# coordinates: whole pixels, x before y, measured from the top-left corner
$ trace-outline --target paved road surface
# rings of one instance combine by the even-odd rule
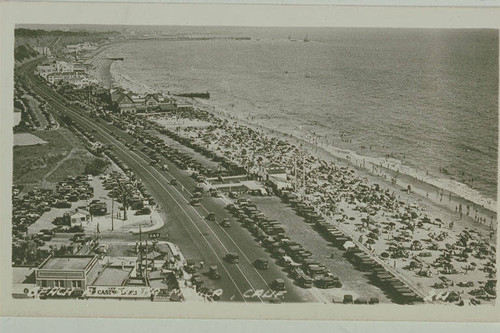
[[[208,282],[212,287],[223,289],[222,301],[266,302],[272,294],[268,284],[277,277],[285,280],[287,291],[283,298],[284,302],[322,301],[310,291],[295,286],[281,267],[277,266],[264,249],[258,246],[250,233],[236,222],[233,222],[233,227],[225,229],[214,223],[206,221],[205,217],[209,211],[215,213],[219,221],[229,215],[224,209],[224,204],[221,199],[204,198],[201,207],[193,207],[188,203],[191,196],[188,191],[194,189],[195,183],[187,173],[168,163],[171,171],[167,172],[161,171],[149,165],[149,158],[136,149],[132,151],[121,142],[109,134],[112,130],[125,140],[132,142],[131,137],[117,128],[103,121],[98,122],[87,117],[86,112],[75,106],[66,106],[62,97],[32,76],[36,62],[26,65],[22,70],[28,75],[33,91],[45,98],[55,111],[69,115],[75,123],[90,131],[101,142],[111,146],[114,153],[141,179],[156,201],[163,209],[162,213],[166,219],[166,224],[159,232],[165,235],[168,231],[170,241],[179,245],[186,258],[191,259],[204,260],[206,270],[210,264],[218,264],[222,276],[221,280]],[[253,265],[253,261],[260,257],[268,258],[271,264],[268,270],[258,270]],[[230,264],[224,260],[224,255],[232,250],[240,254],[240,264]],[[181,184],[176,187],[168,183],[174,176]],[[134,241],[139,237],[130,235],[122,236]]]

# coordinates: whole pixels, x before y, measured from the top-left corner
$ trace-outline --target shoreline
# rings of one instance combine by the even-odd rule
[[[489,257],[496,247],[496,213],[487,205],[477,207],[479,214],[486,217],[486,223],[476,223],[474,216],[474,205],[464,197],[455,195],[439,186],[440,182],[433,184],[416,175],[409,175],[391,168],[392,159],[386,159],[387,166],[378,159],[359,155],[354,152],[329,145],[316,137],[298,131],[282,132],[262,123],[265,119],[256,119],[243,113],[232,114],[212,101],[182,98],[193,102],[194,115],[204,109],[214,122],[223,124],[220,130],[199,129],[196,125],[186,127],[185,138],[197,132],[200,141],[212,138],[214,147],[231,155],[240,162],[242,148],[261,147],[272,138],[285,141],[286,150],[284,159],[268,146],[269,157],[264,157],[267,162],[284,160],[290,170],[290,157],[287,152],[302,150],[310,165],[327,162],[328,166],[325,172],[316,167],[309,169],[312,179],[321,180],[330,171],[331,181],[308,182],[308,185],[293,191],[302,202],[313,207],[330,225],[335,226],[354,242],[365,253],[419,294],[424,295],[425,301],[439,301],[445,291],[441,290],[440,274],[456,274],[448,278],[462,288],[461,284],[471,282],[478,284],[488,279],[487,271],[482,269],[495,260]],[[475,260],[464,253],[458,253],[465,236],[472,240],[463,247],[471,246],[476,252],[478,247],[488,250],[494,248],[487,256],[474,255]],[[382,195],[378,204],[360,198],[364,195],[375,192]],[[463,215],[457,211],[457,205],[473,205],[471,213],[463,211]],[[423,219],[417,226],[414,221],[412,229],[405,216]],[[421,263],[420,271],[409,268],[413,261]],[[447,259],[453,270],[448,271],[440,262]],[[225,150],[224,144],[228,140],[234,140],[235,144]],[[372,188],[376,183],[378,188],[373,192],[367,192],[364,188]],[[455,251],[446,259],[446,252],[453,247]],[[230,128],[234,124],[234,131],[223,131],[226,127]],[[419,249],[411,248],[415,242],[420,245]],[[255,133],[244,135],[251,128]],[[370,236],[376,229],[379,236]],[[126,84],[135,84],[130,78]],[[489,272],[491,280],[495,272]],[[409,184],[412,191],[406,191]],[[470,293],[471,289],[461,289]],[[383,254],[391,253],[390,257]]]
[[[252,122],[246,119],[244,115],[232,115],[226,110],[209,102],[195,98],[188,98],[193,102],[194,106],[228,120],[237,121],[251,128],[262,130],[272,135],[291,140],[299,146],[306,145],[310,154],[316,156],[315,152],[322,151],[322,158],[339,162],[363,172],[381,180],[391,180],[387,176],[396,177],[400,186],[410,185],[412,189],[422,199],[435,196],[437,190],[438,197],[448,198],[448,204],[439,202],[437,204],[454,211],[456,205],[471,206],[472,213],[476,210],[487,218],[487,222],[492,218],[496,219],[497,211],[497,203],[495,199],[487,197],[477,190],[455,180],[447,179],[439,179],[428,176],[420,170],[411,170],[411,167],[405,165],[400,161],[392,158],[374,157],[363,156],[351,150],[337,147],[319,141],[317,137],[313,137],[311,142],[306,134],[302,137],[296,134],[287,134],[273,128],[262,125],[258,121]],[[97,50],[89,61],[95,65],[95,72],[90,74],[103,84],[109,87],[109,83],[138,93],[156,90],[146,85],[135,82],[126,77],[116,78],[111,71],[112,62],[98,57],[103,51],[116,44],[111,44]]]
[[[287,134],[271,128],[258,124],[253,123],[247,120],[235,117],[229,116],[227,111],[221,112],[214,111],[211,105],[201,100],[196,99],[196,106],[205,106],[205,108],[201,107],[204,110],[215,114],[220,117],[233,121],[237,121],[244,125],[254,129],[262,130],[272,135],[292,141],[292,143],[298,146],[307,146],[308,152],[312,155],[317,157],[318,150],[323,152],[319,154],[321,158],[342,163],[343,165],[352,167],[361,172],[362,175],[367,174],[371,176],[376,180],[381,180],[385,182],[390,181],[390,178],[384,178],[381,173],[377,174],[371,173],[369,166],[380,166],[375,164],[365,157],[357,154],[351,151],[347,151],[340,148],[331,146],[311,143],[306,138],[302,138],[291,134]],[[449,201],[455,204],[462,204],[464,207],[468,204],[473,206],[476,205],[478,210],[488,217],[494,216],[495,220],[497,214],[493,207],[496,209],[496,203],[484,206],[459,194],[455,193],[434,184],[423,181],[411,175],[395,171],[389,168],[384,168],[386,174],[394,175],[398,173],[398,178],[404,181],[405,185],[410,185],[414,194],[416,191],[420,198],[427,199],[426,191],[431,197],[435,190],[443,190],[443,198],[448,198],[450,191],[453,199]],[[437,202],[435,203],[453,211],[454,207]],[[399,182],[398,186],[402,189],[406,188]],[[361,165],[364,158],[368,163]]]

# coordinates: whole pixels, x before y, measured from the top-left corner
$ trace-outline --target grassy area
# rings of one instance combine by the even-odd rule
[[[53,171],[45,180],[51,183],[55,183],[64,178],[68,176],[75,175],[79,175],[84,173],[85,165],[93,158],[90,154],[83,151],[79,151],[74,154],[70,158],[66,160]]]
[[[84,144],[72,133],[68,129],[62,128],[52,131],[39,131],[35,134],[49,143],[44,145],[14,147],[14,165],[13,178],[14,184],[33,185],[41,185],[44,178],[49,183],[54,183],[68,176],[82,174],[86,163],[93,157],[83,148]]]

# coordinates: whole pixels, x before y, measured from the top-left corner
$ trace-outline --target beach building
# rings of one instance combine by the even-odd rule
[[[189,103],[181,101],[177,101],[176,105],[176,109],[179,111],[193,111],[193,105]]]
[[[75,44],[77,45],[67,45],[66,47],[67,51],[71,53],[75,53],[80,51],[80,48],[79,44]]]
[[[82,76],[69,78],[63,81],[72,85],[76,88],[81,89],[88,86],[92,84],[97,84],[98,82],[97,80],[89,78],[84,74],[82,72]]]
[[[78,226],[83,226],[84,223],[90,221],[90,213],[81,210],[77,210],[77,211],[70,215],[70,223],[71,227]]]
[[[157,94],[149,94],[145,96],[144,101],[146,107],[149,108],[155,108],[159,106],[160,102],[160,100]]]
[[[272,162],[265,164],[261,165],[260,172],[261,170],[261,175],[264,179],[268,180],[271,175],[280,176],[285,176],[285,180],[286,178],[286,170],[284,165],[276,162]]]
[[[81,43],[77,44],[69,45],[66,46],[66,51],[69,53],[78,53],[84,51],[91,51],[97,49],[97,44],[93,43],[85,42],[86,43]]]
[[[49,73],[46,78],[47,81],[52,84],[55,84],[66,81],[68,82],[75,81],[74,79],[79,79],[83,78],[83,74],[82,73],[74,72],[55,72],[53,73]]]
[[[55,66],[56,71],[59,72],[73,72],[74,70],[74,68],[73,63],[64,61],[56,61]]]
[[[39,287],[48,287],[52,288],[56,287],[63,288],[71,288],[84,289],[95,280],[99,273],[98,256],[77,256],[50,256],[36,269],[35,274],[36,285]]]
[[[136,113],[161,112],[174,111],[178,106],[176,102],[167,95],[161,94],[146,94],[138,95],[119,89],[112,89],[110,92],[111,101],[117,106],[121,113]]]
[[[136,111],[136,105],[133,99],[132,98],[132,94],[128,93],[125,93],[119,90],[112,90],[110,94],[111,96],[111,100],[113,104],[117,105],[120,111],[120,113],[135,113]]]
[[[276,189],[280,190],[286,188],[290,188],[291,184],[288,180],[285,166],[279,163],[275,162],[271,162],[260,166],[259,175],[262,179],[271,183]]]
[[[41,46],[35,46],[33,49],[41,55],[50,56],[52,54],[50,49],[49,47]]]
[[[56,70],[55,64],[51,63],[49,64],[44,64],[37,66],[37,74],[41,76],[45,79],[47,79],[47,75],[55,72]]]

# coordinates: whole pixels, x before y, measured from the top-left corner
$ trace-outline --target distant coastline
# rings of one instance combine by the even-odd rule
[[[396,176],[406,185],[410,185],[422,197],[430,196],[442,193],[448,203],[450,192],[454,202],[450,202],[449,209],[453,210],[452,205],[459,203],[477,205],[479,210],[490,216],[497,214],[497,201],[464,184],[452,179],[437,178],[428,175],[423,171],[416,170],[393,158],[386,159],[382,157],[370,157],[361,155],[351,150],[341,148],[321,142],[321,138],[315,138],[305,134],[301,135],[297,133],[292,134],[284,133],[269,126],[268,122],[261,122],[245,119],[244,115],[235,115],[217,105],[213,102],[199,99],[193,99],[197,107],[234,121],[238,121],[250,127],[262,129],[271,134],[292,140],[299,145],[307,146],[310,151],[314,150],[324,158],[341,162],[352,166],[366,174],[381,179],[381,174]],[[137,82],[127,75],[113,70],[113,61],[106,59],[102,51],[112,46],[113,44],[104,47],[95,52],[91,60],[95,68],[91,74],[106,87],[112,85],[139,93],[152,92],[159,90],[146,84]],[[378,175],[372,172],[373,167],[378,168]]]

